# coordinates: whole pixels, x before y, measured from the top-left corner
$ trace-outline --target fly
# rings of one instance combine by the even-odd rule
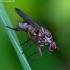
[[[26,52],[34,43],[38,44],[38,50],[40,51],[36,52],[34,52],[26,59],[28,59],[33,55],[38,53],[41,55],[33,59],[30,63],[31,65],[32,63],[33,62],[38,59],[38,58],[42,56],[43,49],[41,48],[44,46],[48,46],[48,49],[51,54],[54,50],[59,50],[59,49],[56,45],[56,44],[53,40],[53,38],[50,31],[46,29],[42,26],[40,26],[31,19],[23,12],[17,8],[15,8],[15,12],[26,21],[22,22],[18,22],[18,27],[16,28],[12,28],[8,26],[5,26],[8,28],[13,30],[18,31],[22,30],[27,32],[29,36],[29,39],[23,43],[19,45],[22,45],[26,43],[30,40],[32,40],[32,42],[22,53],[22,54]]]

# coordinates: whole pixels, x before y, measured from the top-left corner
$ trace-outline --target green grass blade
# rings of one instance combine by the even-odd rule
[[[24,53],[22,56],[22,49],[20,45],[19,47],[19,42],[16,35],[14,31],[7,28],[5,27],[8,26],[12,27],[11,22],[8,17],[6,13],[2,3],[0,1],[0,20],[4,27],[12,43],[15,50],[20,61],[24,70],[31,70],[31,69],[26,59]]]

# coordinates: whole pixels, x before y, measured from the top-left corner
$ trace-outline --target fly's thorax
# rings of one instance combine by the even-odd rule
[[[32,26],[30,25],[28,25],[28,28],[32,35],[33,34],[35,37],[38,33],[38,30]]]
[[[43,27],[41,25],[41,28],[38,35],[39,36],[43,38],[45,37],[45,34],[49,39],[51,36],[51,35],[50,31],[49,31]]]
[[[41,26],[41,31],[49,38],[52,36],[50,31],[42,27]]]
[[[24,22],[26,23],[22,22],[18,22],[18,27],[21,29],[25,29],[23,30],[27,29],[28,25],[28,23]]]
[[[51,44],[53,42],[53,38],[52,37],[51,32],[43,27],[41,27],[41,32],[43,32],[39,34],[41,35],[42,33],[44,36],[45,43]]]
[[[45,43],[51,44],[53,41],[52,35],[51,37],[49,37],[45,36],[44,41],[45,39]]]

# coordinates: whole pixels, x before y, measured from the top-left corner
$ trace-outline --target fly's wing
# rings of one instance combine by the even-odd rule
[[[15,8],[16,13],[20,16],[27,22],[37,29],[40,29],[40,26],[33,21],[31,20],[33,19],[31,19],[23,12],[17,8]]]

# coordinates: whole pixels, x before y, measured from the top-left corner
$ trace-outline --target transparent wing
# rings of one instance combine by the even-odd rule
[[[16,13],[20,16],[27,22],[37,29],[40,29],[40,26],[37,24],[31,19],[23,12],[17,8],[15,8]]]

